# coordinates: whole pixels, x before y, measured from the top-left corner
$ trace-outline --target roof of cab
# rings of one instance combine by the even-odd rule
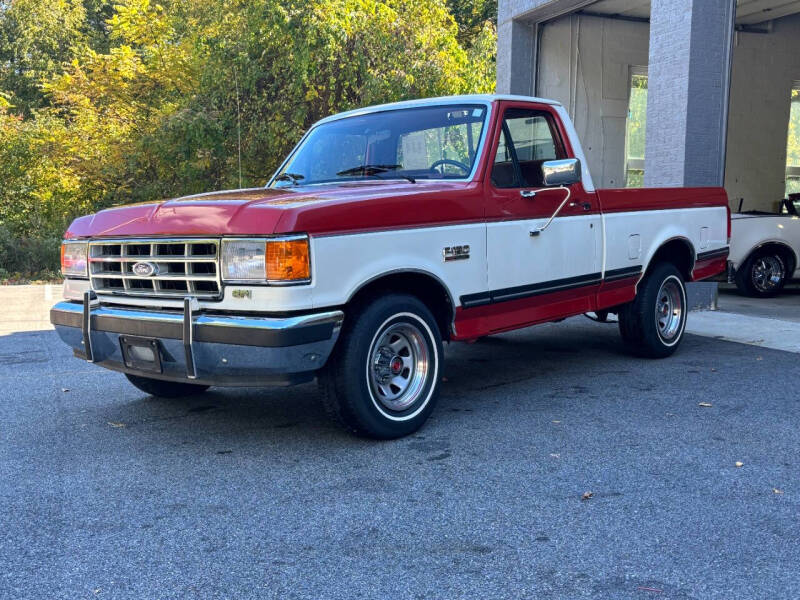
[[[344,118],[383,111],[417,107],[453,104],[465,104],[474,103],[489,104],[498,100],[521,101],[559,106],[562,104],[554,100],[517,95],[483,94],[475,94],[471,95],[460,95],[439,97],[409,100],[366,107],[335,114],[318,121],[315,125]]]

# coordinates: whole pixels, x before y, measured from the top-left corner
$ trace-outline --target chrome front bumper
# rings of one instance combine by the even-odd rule
[[[72,348],[76,356],[110,369],[152,378],[221,386],[254,386],[297,383],[312,379],[315,371],[325,364],[339,335],[344,316],[343,311],[331,311],[281,318],[216,314],[200,310],[197,299],[185,298],[183,312],[120,308],[101,305],[93,291],[85,292],[83,302],[60,302],[51,309],[51,321],[62,340]],[[160,358],[155,370],[138,368],[123,350],[124,343],[131,338],[153,341]]]

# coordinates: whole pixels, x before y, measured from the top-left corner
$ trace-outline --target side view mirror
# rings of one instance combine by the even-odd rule
[[[541,166],[544,185],[548,187],[553,186],[567,186],[581,181],[581,169],[580,160],[573,158],[567,159],[544,161]]]

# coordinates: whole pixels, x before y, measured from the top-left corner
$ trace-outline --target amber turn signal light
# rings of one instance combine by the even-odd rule
[[[310,279],[309,240],[305,238],[268,240],[266,246],[266,273],[268,281],[283,281],[290,282]]]

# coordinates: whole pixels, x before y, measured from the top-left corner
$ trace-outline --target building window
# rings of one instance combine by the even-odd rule
[[[791,103],[787,142],[786,181],[786,195],[800,193],[800,81],[795,81],[793,87],[791,94]]]
[[[648,80],[646,67],[631,67],[629,105],[626,125],[625,152],[625,187],[630,188],[643,187],[644,176],[645,142],[647,95],[647,88]]]

